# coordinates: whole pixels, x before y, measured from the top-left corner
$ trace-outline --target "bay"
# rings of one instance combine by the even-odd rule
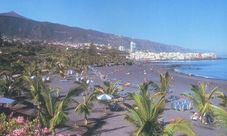
[[[155,62],[155,65],[161,65],[170,66],[174,66],[174,70],[177,72],[187,74],[189,74],[206,78],[210,78],[221,79],[227,80],[227,59],[217,59],[213,60],[201,60],[183,61],[165,61]],[[154,64],[153,62],[152,66]]]

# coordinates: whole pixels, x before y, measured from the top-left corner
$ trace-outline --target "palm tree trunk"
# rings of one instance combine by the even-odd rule
[[[107,102],[105,102],[104,105],[105,105],[105,109],[104,114],[107,114]]]
[[[52,132],[52,136],[56,136],[56,134],[55,129],[51,129],[53,130],[50,132]]]
[[[42,131],[41,126],[42,128],[41,123],[41,116],[40,115],[41,107],[39,103],[37,107],[38,112],[37,115],[38,113],[37,119],[37,123],[39,132],[41,132]]]
[[[84,120],[84,125],[87,125],[88,123],[87,117],[85,113]]]

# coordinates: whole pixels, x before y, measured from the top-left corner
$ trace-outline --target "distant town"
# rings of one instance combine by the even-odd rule
[[[163,52],[157,53],[146,50],[137,49],[136,47],[136,43],[132,42],[130,43],[130,47],[129,49],[124,46],[118,46],[118,48],[117,49],[123,52],[125,52],[125,57],[130,59],[137,60],[159,61],[162,60],[186,60],[213,59],[218,59],[218,56],[214,53],[203,53],[193,52],[189,53],[173,52]],[[48,42],[48,44],[59,45],[60,45],[72,48],[79,48],[90,47],[88,46],[92,43],[72,43],[53,42]],[[11,42],[22,41],[22,43],[28,43],[32,41],[30,40],[26,39],[18,39],[12,38],[14,39],[4,36],[3,35],[3,40],[6,41]],[[103,47],[105,46],[109,48],[113,48],[112,46],[108,44],[109,45],[101,44],[97,44],[93,43],[96,47],[98,49],[100,48],[98,47]],[[45,44],[48,41],[44,41]]]
[[[189,53],[171,52],[163,52],[157,53],[146,51],[137,50],[136,48],[136,44],[133,42],[131,42],[130,45],[130,50],[127,51],[130,53],[129,57],[130,59],[141,60],[157,61],[162,60],[189,60],[206,59],[216,59],[219,57],[216,54],[212,53],[196,53],[198,52]],[[124,47],[120,46],[119,49],[119,50],[123,51],[125,50]]]
[[[158,53],[148,52],[138,51],[134,51],[136,52],[132,52],[130,53],[130,57],[131,59],[140,60],[144,60],[144,59],[153,61],[158,60],[189,60],[206,59],[216,59],[218,58],[216,54],[212,53],[188,53],[172,52],[162,52]]]

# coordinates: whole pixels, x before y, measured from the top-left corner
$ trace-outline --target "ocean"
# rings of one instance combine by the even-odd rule
[[[185,74],[189,74],[206,78],[210,78],[221,79],[227,80],[227,59],[218,59],[214,60],[201,60],[183,61],[163,61],[155,62],[155,66],[156,65],[177,66],[173,69],[177,72],[183,73]],[[152,64],[153,66],[154,64],[154,63]]]

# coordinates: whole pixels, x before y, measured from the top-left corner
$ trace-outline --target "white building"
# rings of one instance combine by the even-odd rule
[[[120,46],[119,45],[118,50],[123,51],[125,51],[125,47],[124,46]]]

